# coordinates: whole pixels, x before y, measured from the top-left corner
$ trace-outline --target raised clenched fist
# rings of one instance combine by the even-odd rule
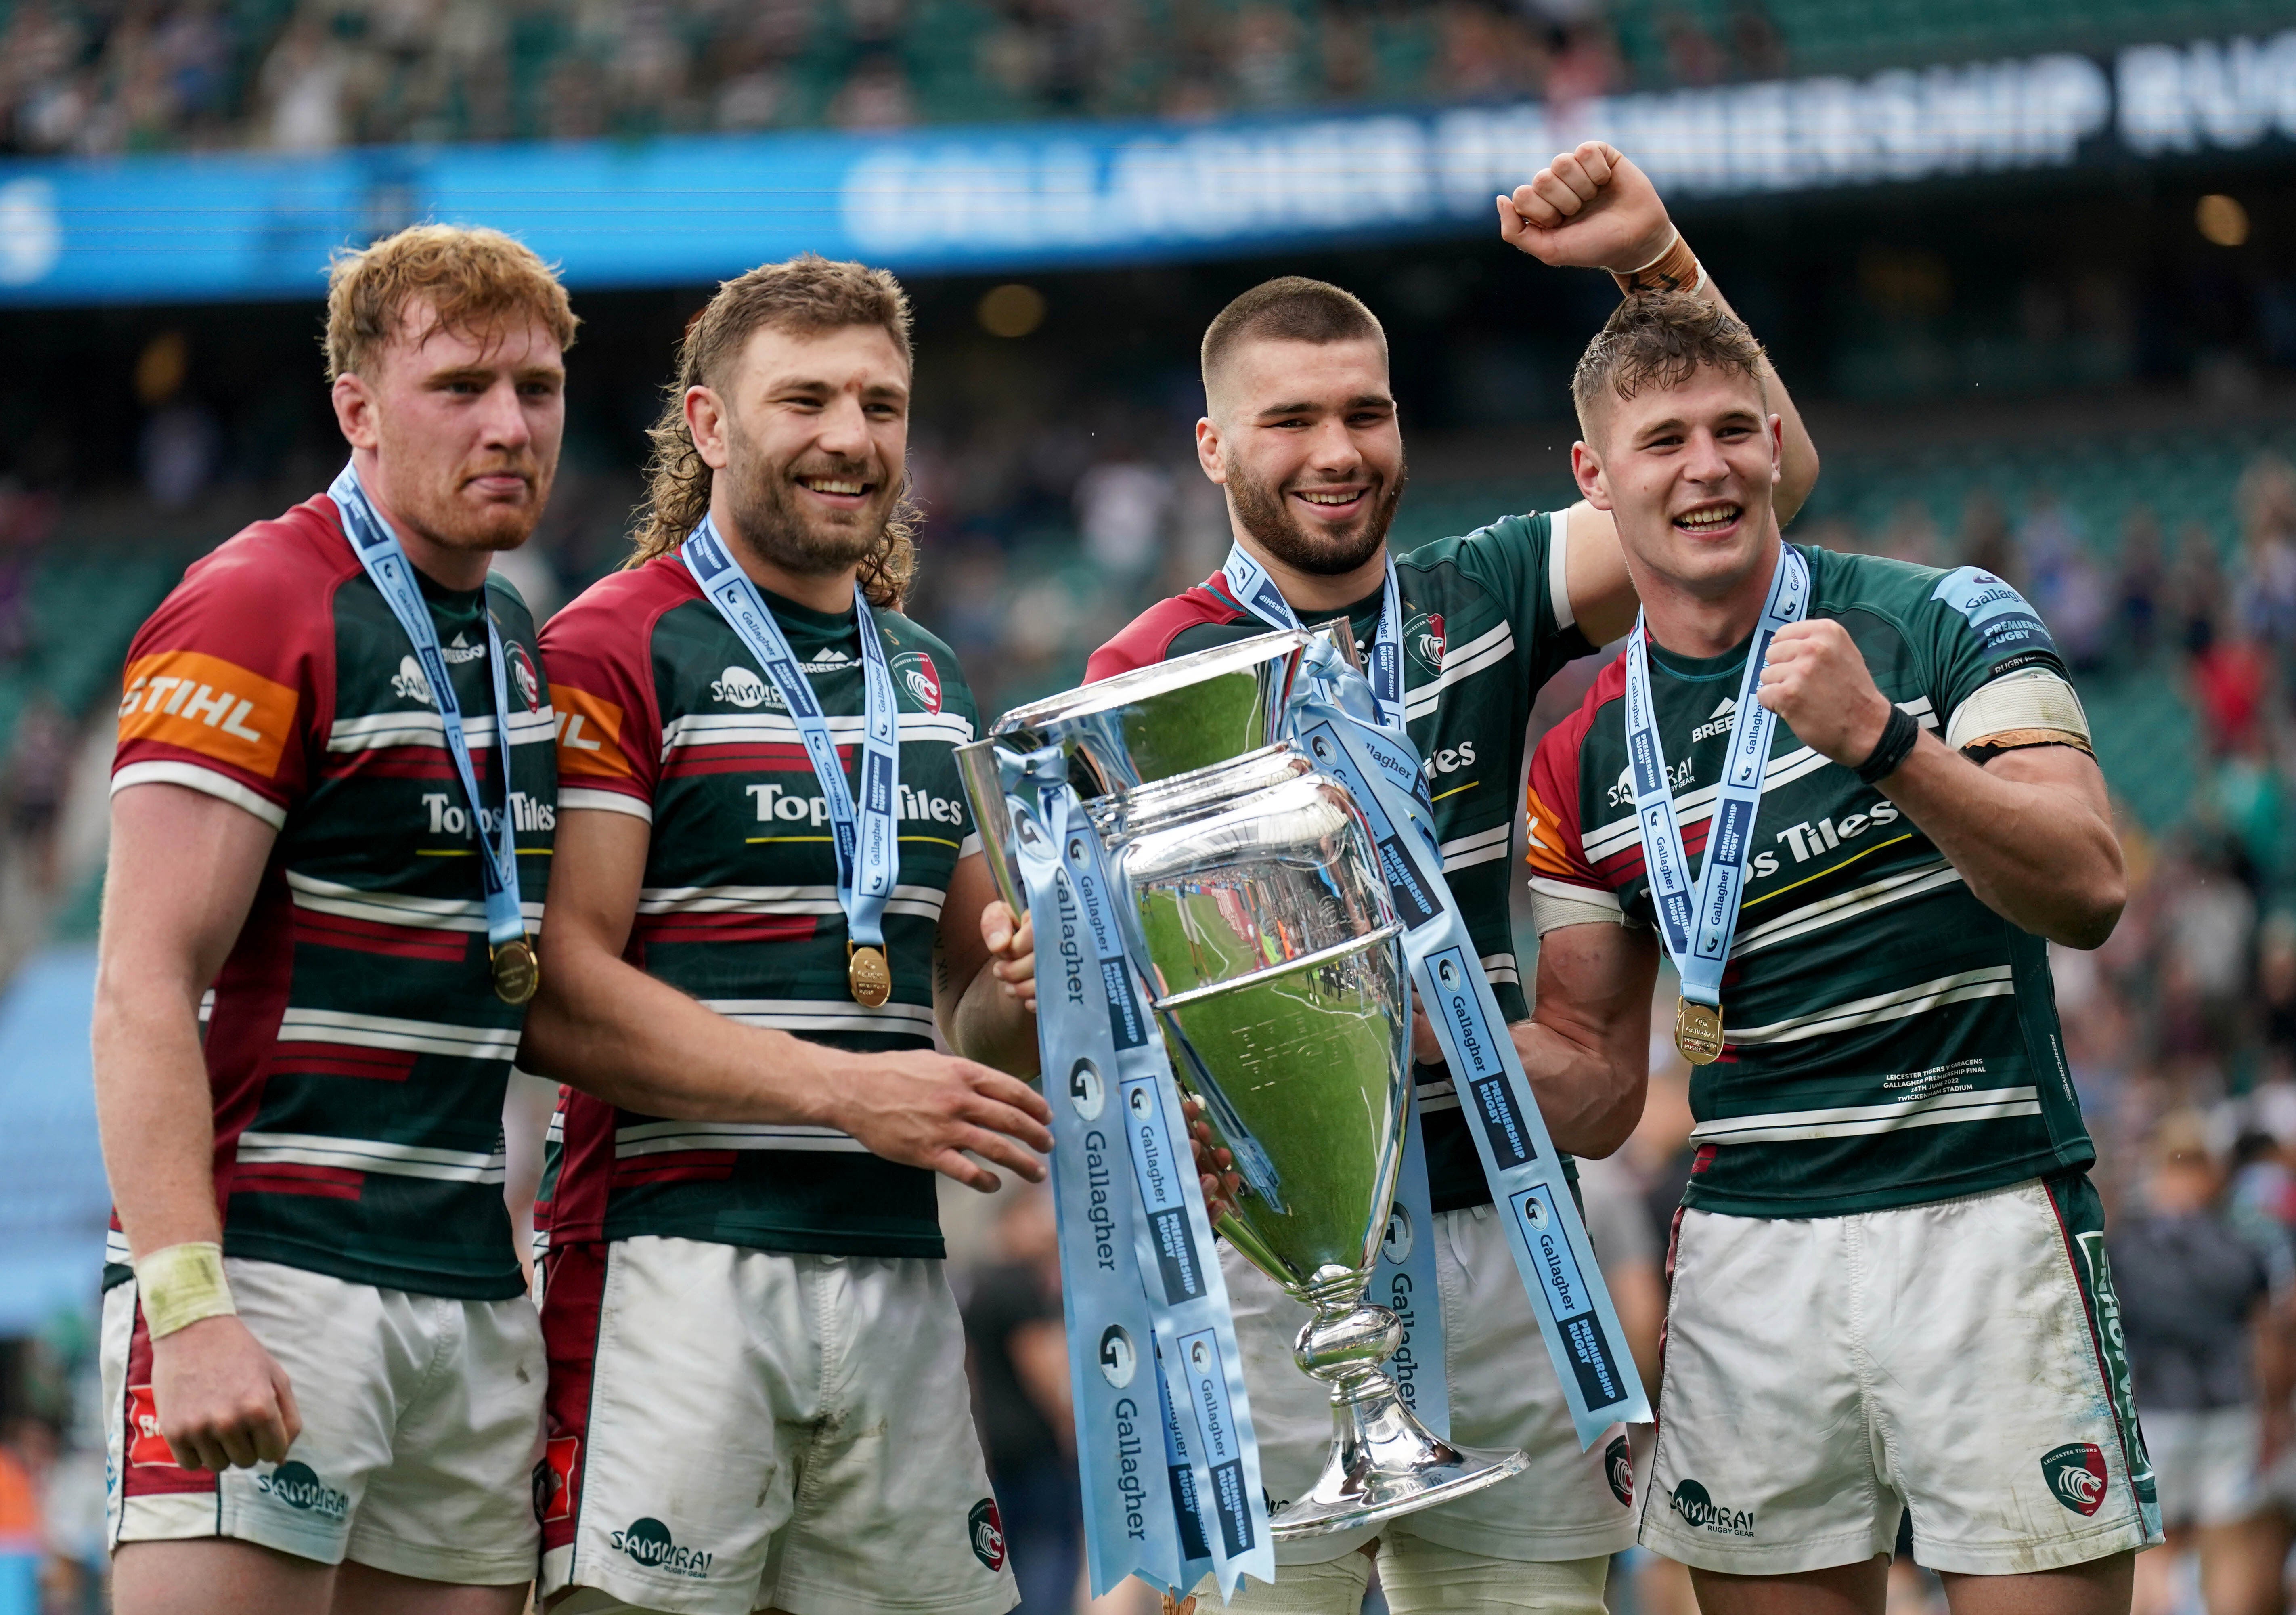
[[[1554,158],[1529,182],[1496,201],[1503,239],[1549,266],[1600,268],[1624,275],[1645,266],[1666,253],[1676,230],[1653,185],[1638,167],[1606,142],[1590,141]]]
[[[1790,726],[1796,737],[1833,761],[1855,768],[1866,761],[1878,743],[1890,716],[1890,703],[1876,686],[1858,649],[1838,620],[1807,619],[1781,628],[1771,644],[1760,677],[1758,698]]]

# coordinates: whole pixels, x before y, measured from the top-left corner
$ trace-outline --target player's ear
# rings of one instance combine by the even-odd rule
[[[1783,482],[1783,419],[1779,414],[1771,414],[1766,417],[1766,426],[1772,455],[1772,481],[1774,486]]]
[[[1582,495],[1594,508],[1607,512],[1613,509],[1603,466],[1596,451],[1584,439],[1573,443],[1571,453],[1571,467],[1574,478]]]
[[[1199,418],[1195,429],[1196,447],[1200,466],[1212,483],[1224,486],[1227,479],[1223,444],[1218,425],[1210,417]]]
[[[355,448],[372,450],[377,447],[380,439],[373,391],[364,378],[351,372],[339,375],[332,383],[331,399],[342,436]]]
[[[721,398],[709,386],[697,384],[687,389],[684,400],[685,420],[698,455],[714,470],[723,470],[731,461],[726,439],[726,409]]]

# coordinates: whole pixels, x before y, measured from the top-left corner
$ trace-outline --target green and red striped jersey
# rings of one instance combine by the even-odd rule
[[[630,962],[733,1020],[864,1053],[930,1047],[933,1039],[932,959],[944,897],[958,860],[980,849],[952,754],[976,733],[975,704],[947,646],[895,611],[873,611],[898,701],[898,880],[882,917],[892,993],[875,1009],[854,1002],[826,804],[796,726],[735,635],[673,553],[602,580],[550,621],[542,640],[561,710],[562,807],[627,813],[651,824],[650,848],[627,955]],[[795,1253],[939,1257],[942,1252],[931,1173],[873,1156],[852,1137],[823,1127],[679,1121],[638,1114],[569,1089],[549,1147],[541,1216],[554,1243],[653,1234],[700,1239]],[[856,613],[823,614],[767,592],[763,596],[803,664],[849,774],[857,767],[865,698]]]
[[[1531,708],[1540,688],[1562,664],[1594,650],[1574,624],[1565,576],[1562,512],[1512,516],[1467,535],[1431,543],[1396,560],[1402,608],[1406,724],[1424,761],[1446,875],[1505,1018],[1519,1021],[1528,1015],[1513,943],[1509,901],[1511,840]],[[1234,600],[1221,572],[1150,609],[1092,656],[1086,674],[1092,680],[1271,631]],[[1447,1068],[1434,1065],[1416,1072],[1433,1209],[1442,1211],[1489,1203],[1489,1190]],[[1383,603],[1376,591],[1347,611],[1360,647],[1368,650]]]
[[[1882,792],[1805,745],[1781,721],[1775,728],[1736,936],[1720,991],[1726,1046],[1717,1062],[1693,1069],[1691,1093],[1698,1153],[1685,1203],[1708,1211],[1764,1217],[1828,1216],[1911,1204],[1996,1188],[2094,1160],[2062,1049],[2045,944],[1985,906],[1934,844]],[[1951,572],[1799,545],[1812,569],[1811,619],[1835,619],[1849,633],[1882,692],[1925,727],[1944,734],[1964,701],[1997,679],[2064,670],[2040,619],[2006,585],[1968,568]],[[1578,713],[1546,734],[1534,755],[1526,806],[1533,886],[1554,897],[1611,906],[1635,925],[1653,922],[1627,754],[1623,656],[1603,673]],[[1703,660],[1674,655],[1650,646],[1652,701],[1687,852],[1696,868],[1710,827],[1746,648]]]
[[[112,791],[160,782],[232,801],[278,832],[253,906],[204,1008],[205,1056],[214,1095],[214,1169],[226,1251],[406,1291],[468,1299],[506,1299],[522,1288],[504,1197],[503,1099],[524,1014],[492,991],[477,841],[431,693],[400,625],[362,568],[324,496],[247,529],[196,563],[134,638],[125,673]],[[554,824],[554,710],[534,653],[535,626],[514,589],[496,577],[481,590],[451,591],[418,574],[460,705],[490,828],[504,795],[485,613],[491,613],[504,646],[521,893],[529,930],[539,930]],[[116,1221],[106,1283],[129,1276]]]

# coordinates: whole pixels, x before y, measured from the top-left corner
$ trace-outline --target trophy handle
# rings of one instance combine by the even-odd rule
[[[1025,890],[1012,848],[1012,824],[996,756],[998,742],[992,735],[954,748],[955,758],[1000,897],[1017,917],[1027,913]]]

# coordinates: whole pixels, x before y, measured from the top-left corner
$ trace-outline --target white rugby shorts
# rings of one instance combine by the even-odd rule
[[[2160,1541],[2151,1471],[2129,1403],[2126,1363],[2095,1190],[2076,1173],[1964,1197],[1847,1217],[1770,1219],[1684,1210],[1677,1217],[1654,1460],[1639,1540],[1660,1554],[1710,1571],[1767,1577],[1850,1563],[1892,1551],[1902,1511],[1910,1511],[1915,1562],[1932,1570],[1991,1576],[2064,1568]]]
[[[160,1431],[152,1393],[152,1345],[132,1279],[105,1293],[99,1353],[107,1418],[107,1522],[110,1545],[148,1540],[236,1538],[328,1565],[349,1560],[401,1576],[462,1585],[515,1585],[532,1579],[538,1544],[530,1480],[540,1453],[545,1356],[536,1308],[524,1295],[495,1301],[457,1300],[365,1285],[275,1263],[226,1257],[224,1264],[241,1319],[288,1375],[304,1425],[283,1463],[215,1472],[178,1468]]]
[[[939,1260],[781,1254],[713,1242],[648,1236],[554,1247],[546,1259],[543,1317],[550,1359],[546,1461],[534,1488],[544,1527],[542,1597],[581,1588],[562,1608],[583,1611],[627,1605],[685,1615],[742,1615],[769,1606],[798,1615],[1004,1615],[1019,1599],[973,1421],[960,1317]]]
[[[1530,1460],[1521,1473],[1457,1500],[1352,1531],[1275,1545],[1278,1566],[1336,1562],[1377,1537],[1392,1548],[1407,1536],[1465,1554],[1518,1562],[1572,1561],[1620,1551],[1634,1541],[1631,1463],[1623,1425],[1613,1427],[1583,1452],[1496,1214],[1485,1206],[1439,1214],[1433,1219],[1439,1305],[1447,1335],[1451,1439],[1465,1446],[1521,1448]],[[1293,1342],[1309,1311],[1223,1242],[1221,1254],[1260,1453],[1263,1485],[1277,1508],[1311,1488],[1330,1449],[1334,1427],[1327,1391],[1293,1362]]]

